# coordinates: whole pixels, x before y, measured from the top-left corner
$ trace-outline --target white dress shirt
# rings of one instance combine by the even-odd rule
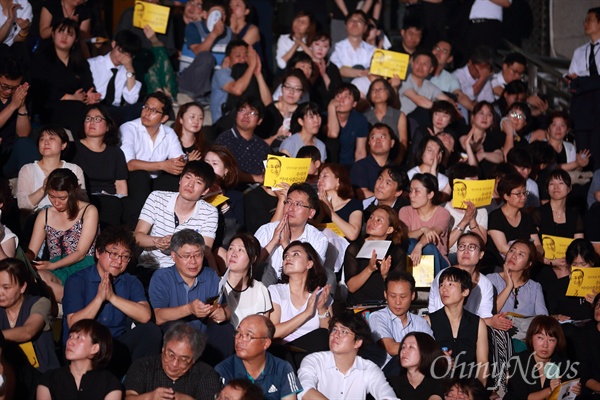
[[[466,65],[461,68],[454,71],[453,75],[457,78],[460,83],[461,89],[464,94],[468,96],[471,101],[483,101],[494,102],[493,88],[490,79],[485,83],[477,96],[475,96],[473,89],[473,85],[479,80],[473,78],[468,70],[468,66]]]
[[[381,370],[375,363],[356,355],[354,363],[346,374],[342,374],[336,366],[333,353],[329,351],[308,354],[302,361],[298,374],[303,390],[299,395],[299,400],[311,389],[315,389],[329,399],[345,400],[354,399],[365,399],[367,394],[378,400],[398,399]]]
[[[12,0],[12,5],[18,5],[21,7],[16,9],[16,17],[21,19],[28,20],[31,24],[33,16],[32,7],[27,0]],[[13,44],[15,39],[21,30],[21,29],[16,23],[16,21],[14,21],[8,31],[3,43],[10,47]],[[0,12],[0,26],[4,25],[7,21],[7,17],[4,12]],[[2,8],[0,5],[0,11]]]
[[[147,130],[141,123],[141,117],[123,124],[119,129],[121,138],[121,149],[125,156],[126,162],[133,160],[140,160],[150,162],[158,162],[173,158],[176,158],[184,155],[182,148],[176,133],[173,129],[162,124],[156,137],[153,142]],[[158,173],[151,173],[152,178],[156,178]]]
[[[112,77],[112,68],[118,69],[115,79],[115,87],[114,100],[111,105],[116,106],[120,106],[122,97],[127,104],[134,104],[138,101],[142,83],[136,80],[134,86],[130,91],[127,87],[127,70],[123,65],[115,66],[110,58],[110,53],[103,56],[99,56],[88,59],[94,83],[95,90],[102,95],[102,101],[105,97],[107,92],[107,87],[109,82]]]
[[[280,36],[277,43],[276,52],[276,58],[277,64],[280,69],[285,69],[288,63],[282,57],[293,47],[295,43],[295,39],[291,39],[290,34],[285,34]],[[298,47],[296,51],[303,51],[302,47]],[[304,43],[306,42],[305,38],[301,39]]]
[[[471,8],[469,16],[469,20],[478,19],[492,19],[502,21],[503,19],[503,7],[499,5],[495,4],[490,0],[475,0]],[[512,0],[509,1],[512,3]]]
[[[591,42],[589,42],[579,47],[574,51],[570,66],[569,67],[569,74],[575,74],[578,76],[589,76],[589,58],[591,47]],[[595,42],[595,46],[594,50],[596,63],[600,71],[600,40]]]
[[[350,43],[349,39],[347,38],[335,44],[335,47],[330,59],[330,62],[334,64],[339,68],[344,67],[342,66],[353,67],[359,65],[363,66],[365,69],[369,69],[375,48],[375,47],[364,41],[362,41],[359,47],[355,50]]]

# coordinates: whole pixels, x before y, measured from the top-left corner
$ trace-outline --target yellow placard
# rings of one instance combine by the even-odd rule
[[[148,24],[156,33],[165,34],[166,32],[169,18],[170,8],[168,7],[141,1],[136,1],[134,6],[133,23],[134,27],[142,28]]]
[[[310,166],[311,158],[296,158],[273,156],[269,155],[267,159],[266,170],[264,182],[264,186],[269,187],[274,187],[279,183],[284,182],[290,185],[294,183],[301,183],[306,181]]]
[[[215,195],[204,199],[206,202],[216,207],[225,202],[230,199],[229,198],[221,194],[217,194]]]
[[[544,251],[544,257],[550,260],[565,258],[566,250],[570,244],[574,239],[548,235],[542,235],[542,243]]]
[[[316,227],[321,230],[328,228],[336,234],[341,237],[345,237],[345,235],[341,230],[338,225],[332,222],[329,223],[317,224]]]
[[[407,261],[408,265],[412,265],[412,270],[412,274],[415,280],[416,287],[422,288],[426,288],[430,287],[434,279],[434,255],[422,255],[419,265],[413,265],[410,257],[407,257]]]
[[[563,382],[559,385],[555,387],[551,394],[546,400],[574,400],[577,396],[573,391],[573,386],[580,382],[580,379],[574,379],[566,382]]]
[[[406,78],[410,56],[408,54],[378,49],[374,51],[374,52],[370,67],[370,74],[378,75],[390,78],[394,77],[394,75],[398,75],[404,81]]]
[[[593,294],[594,291],[599,292],[600,290],[600,268],[573,268],[571,272],[571,276],[568,288],[567,289],[566,296],[580,297],[584,297],[589,294]]]
[[[19,344],[19,345],[22,350],[26,356],[31,365],[35,368],[39,368],[39,361],[36,354],[35,350],[31,341],[29,341]]]
[[[494,190],[495,180],[470,180],[454,179],[453,186],[452,207],[459,209],[463,209],[466,208],[465,201],[470,201],[477,207],[484,207],[491,204]]]

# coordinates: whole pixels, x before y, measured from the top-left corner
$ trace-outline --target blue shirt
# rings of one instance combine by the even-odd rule
[[[216,122],[222,117],[222,105],[225,104],[228,98],[228,93],[222,89],[226,84],[234,80],[231,75],[231,68],[222,68],[215,71],[212,78],[211,83],[210,108],[212,115],[212,121]]]
[[[374,187],[382,167],[378,164],[370,153],[366,158],[360,160],[353,164],[350,173],[350,178],[352,185],[356,188],[365,188],[374,193]]]
[[[192,287],[189,287],[177,270],[175,266],[170,267],[158,270],[153,274],[149,287],[149,291],[150,303],[154,309],[161,308],[172,308],[188,304],[196,298],[205,303],[208,298],[213,297],[218,295],[219,278],[213,270],[207,267],[203,267]],[[205,322],[192,315],[181,320],[196,328],[205,332],[207,327]]]
[[[96,265],[93,265],[70,276],[66,281],[64,289],[64,296],[62,301],[65,318],[63,318],[63,343],[66,343],[69,330],[66,316],[81,310],[91,303],[97,294],[101,279]],[[95,318],[95,320],[106,326],[110,331],[113,337],[117,338],[126,332],[127,315],[108,302],[104,302]],[[127,273],[124,273],[114,278],[113,283],[113,291],[118,296],[131,301],[136,302],[148,301],[145,295],[143,286],[137,278]]]
[[[366,138],[368,135],[369,126],[366,117],[362,114],[352,109],[345,127],[340,127],[339,139],[340,143],[340,149],[339,162],[343,165],[352,165],[355,160],[355,156],[356,142],[357,138]]]
[[[269,146],[266,142],[254,134],[250,140],[245,140],[235,127],[227,131],[222,132],[216,139],[214,144],[223,145],[229,149],[236,159],[240,170],[250,174],[258,175],[264,173],[264,167],[263,160],[266,160],[270,150]]]
[[[263,391],[264,395],[264,399],[273,400],[278,400],[283,398],[292,394],[296,394],[302,391],[300,383],[292,367],[288,362],[273,356],[267,352],[265,368],[256,380],[249,375],[241,359],[236,354],[230,357],[218,364],[215,368],[218,374],[222,377],[224,386],[233,379],[240,378],[248,379],[260,387]]]

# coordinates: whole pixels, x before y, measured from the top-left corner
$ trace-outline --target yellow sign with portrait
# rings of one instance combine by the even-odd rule
[[[410,56],[408,54],[378,49],[375,50],[371,61],[370,70],[371,74],[383,76],[388,78],[392,78],[397,74],[401,80],[405,80],[407,74]]]
[[[408,265],[412,265],[411,269],[412,274],[415,280],[416,287],[421,288],[430,288],[434,278],[434,255],[423,255],[420,260],[420,263],[417,265],[413,265],[409,256],[407,258]]]
[[[310,158],[295,158],[275,156],[270,155],[267,159],[266,166],[266,170],[264,182],[264,186],[269,187],[274,187],[279,183],[284,182],[290,185],[297,183],[305,182],[308,176],[311,160]]]
[[[491,204],[494,190],[495,180],[492,179],[488,180],[470,180],[454,179],[453,184],[452,207],[459,209],[463,209],[466,208],[465,201],[472,202],[477,208],[486,206]]]
[[[594,291],[599,292],[600,290],[600,268],[587,267],[587,268],[582,267],[580,268],[576,267],[572,269],[569,285],[567,289],[566,296],[580,297],[584,297],[589,294],[593,294]]]
[[[552,260],[564,258],[566,253],[567,248],[574,239],[548,235],[542,235],[542,243],[544,251],[544,257],[547,259]]]
[[[332,222],[328,223],[326,223],[318,224],[314,225],[320,230],[329,229],[337,235],[341,237],[345,237],[345,235],[338,225]]]
[[[134,7],[133,22],[133,26],[143,29],[148,24],[156,33],[165,34],[166,32],[169,18],[170,8],[163,6],[146,2],[136,1]]]

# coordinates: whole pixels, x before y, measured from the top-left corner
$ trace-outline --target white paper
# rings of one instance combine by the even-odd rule
[[[381,240],[373,240],[371,241],[367,240],[362,247],[356,257],[357,258],[365,258],[370,259],[372,256],[372,251],[375,250],[377,255],[377,260],[383,260],[392,242],[388,240],[379,241]]]

